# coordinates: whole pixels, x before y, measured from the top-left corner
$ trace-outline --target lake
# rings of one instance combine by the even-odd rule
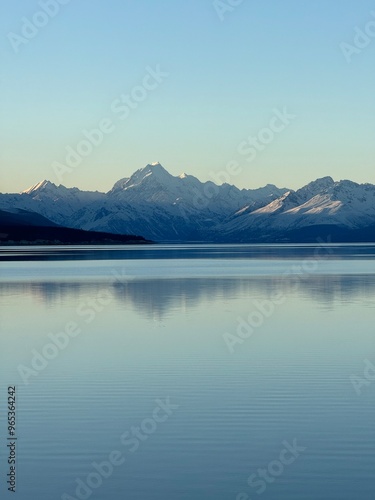
[[[1,247],[0,252],[1,413],[0,498],[11,497],[7,490],[9,443],[15,443],[17,499],[22,500],[120,500],[124,499],[247,500],[258,498],[274,500],[372,500],[375,496],[374,470],[375,466],[375,245],[330,245],[323,242],[318,245],[168,245],[124,247]],[[16,386],[16,436],[7,440],[7,388]]]

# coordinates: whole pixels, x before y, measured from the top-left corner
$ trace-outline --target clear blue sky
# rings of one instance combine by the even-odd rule
[[[31,39],[19,45],[17,54],[9,38],[9,32],[22,37],[23,16],[31,19],[41,8],[37,0],[3,0],[0,7],[1,99],[0,192],[17,192],[45,178],[58,183],[52,164],[55,160],[64,163],[67,145],[74,147],[83,139],[82,130],[95,128],[102,119],[110,118],[115,129],[77,168],[64,176],[62,184],[88,189],[108,190],[115,181],[152,162],[159,161],[175,176],[184,171],[206,180],[233,160],[241,165],[242,173],[232,177],[231,182],[242,187],[257,187],[269,183],[296,188],[318,177],[330,175],[336,179],[348,178],[360,182],[375,182],[375,120],[374,81],[375,29],[369,44],[347,62],[340,47],[341,42],[353,43],[355,26],[364,27],[375,18],[375,2],[367,0],[282,0],[247,0],[220,19],[211,0],[71,0]],[[239,144],[269,125],[275,110],[285,108],[297,117],[264,148],[251,163],[238,153]],[[141,83],[148,67],[158,66],[170,75],[123,120],[111,108],[112,103]]]

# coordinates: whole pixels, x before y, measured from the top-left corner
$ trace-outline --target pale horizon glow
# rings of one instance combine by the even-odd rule
[[[84,189],[80,186],[74,185],[69,185],[62,183],[63,186],[70,188],[78,188],[85,191],[97,191],[105,193],[109,192],[113,187],[120,179],[116,179],[115,181],[109,184],[109,188],[104,190],[96,188],[92,189]],[[211,181],[220,186],[224,182],[219,182],[223,172],[218,171],[211,176],[207,179],[202,179],[198,177],[201,182]],[[36,187],[46,181],[51,182],[57,186],[61,184],[49,179],[44,179],[40,181],[31,185],[17,193],[21,193],[26,192]],[[241,189],[243,188],[248,189],[254,189],[261,188],[266,186],[266,184],[262,185],[249,187],[243,186],[237,186],[235,182],[229,182],[229,184],[233,184]],[[277,188],[287,188],[293,190],[297,190],[305,186],[306,184],[295,187],[284,185],[278,185]],[[187,172],[181,172],[177,174],[170,172],[169,173],[175,177],[180,177],[186,175],[192,175]],[[348,180],[353,180],[351,179],[332,179],[335,181]],[[151,165],[162,164],[159,162],[152,162]],[[317,180],[315,178],[308,182],[311,182]],[[232,177],[232,180],[235,181],[236,177]],[[129,178],[135,171],[128,176]],[[272,182],[267,184],[273,184]],[[217,174],[217,177],[214,176]]]
[[[294,0],[259,2],[244,1],[220,19],[212,1],[192,0],[188,2],[140,0],[136,2],[118,0],[69,2],[16,52],[9,41],[9,33],[21,35],[24,18],[32,19],[43,1],[22,0],[8,4],[0,19],[3,52],[1,88],[2,96],[0,192],[21,192],[45,179],[58,185],[107,192],[118,180],[157,160],[175,177],[185,172],[203,181],[213,180],[212,173],[224,171],[229,163],[236,161],[243,171],[229,180],[239,188],[254,189],[268,184],[297,189],[318,178],[330,176],[336,181],[347,179],[360,183],[375,183],[373,131],[375,127],[375,102],[373,96],[375,36],[369,37],[363,48],[353,55],[349,65],[340,47],[343,42],[353,44],[356,31],[375,21],[374,4],[370,0],[331,2],[320,0],[311,3]],[[75,148],[85,137],[83,132],[97,128],[105,120],[109,120],[102,142],[75,168],[60,181],[52,166],[55,162],[66,163],[67,147]],[[239,152],[240,145],[250,137],[271,137],[263,131],[274,122],[275,110],[284,110],[296,117],[281,131],[279,122],[271,140],[259,149],[251,162]],[[133,94],[141,97],[124,119],[120,118],[121,95]],[[162,72],[161,82],[144,78],[158,69]]]

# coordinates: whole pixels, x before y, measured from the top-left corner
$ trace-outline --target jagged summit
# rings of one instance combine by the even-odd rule
[[[166,169],[158,162],[153,162],[155,163],[148,164],[143,168],[139,169],[139,171],[141,171],[150,173],[163,173],[167,172],[168,173]]]
[[[40,182],[21,192],[21,194],[31,194],[34,192],[36,192],[42,190],[46,190],[52,188],[57,188],[57,186],[53,183],[47,180],[44,180]]]
[[[46,179],[19,194],[0,195],[0,210],[21,209],[38,213],[58,224],[81,229],[128,234],[139,234],[153,241],[227,241],[235,242],[266,241],[275,238],[288,241],[288,231],[304,231],[308,228],[336,227],[353,230],[375,226],[375,186],[370,184],[358,184],[349,180],[335,181],[329,176],[315,180],[295,191],[269,184],[257,189],[240,189],[230,184],[218,185],[211,181],[203,182],[191,175],[184,173],[177,176],[172,175],[157,161],[135,171],[132,175],[119,180],[107,194],[57,186]]]
[[[330,176],[325,176],[321,178],[319,178],[315,181],[312,182],[323,184],[331,185],[335,183],[334,179]]]
[[[335,183],[335,182],[332,177],[328,176],[325,176],[309,183],[300,189],[319,190],[326,189],[332,187]]]
[[[126,177],[116,182],[113,187],[108,194],[115,194],[128,189],[136,186],[143,185],[151,183],[154,184],[155,182],[159,184],[168,186],[175,178],[158,162],[154,162],[156,163],[149,164],[133,173],[130,177]]]
[[[154,176],[158,179],[168,179],[172,177],[174,177],[158,162],[150,164],[146,165],[147,166],[142,169],[140,169],[140,172],[144,174],[145,176],[150,175]]]
[[[169,178],[173,176],[158,162],[151,164],[147,164],[145,167],[138,170],[131,176],[129,180],[134,182],[138,182],[142,180],[146,177],[150,175],[157,179]]]

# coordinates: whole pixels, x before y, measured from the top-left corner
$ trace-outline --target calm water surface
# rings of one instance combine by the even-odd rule
[[[0,252],[1,409],[0,498],[12,498],[6,489],[7,462],[5,405],[7,385],[17,385],[17,499],[22,500],[122,499],[245,500],[259,498],[275,500],[372,500],[375,496],[375,314],[375,246],[199,246],[122,247],[118,248],[4,248]],[[102,464],[111,457],[115,465]]]

